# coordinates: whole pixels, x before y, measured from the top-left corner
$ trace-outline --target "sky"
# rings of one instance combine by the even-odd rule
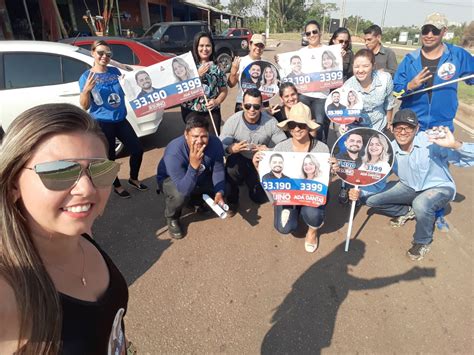
[[[380,25],[382,21],[382,16],[384,9],[385,2],[388,2],[384,26],[386,27],[401,26],[403,25],[408,26],[412,25],[421,26],[426,16],[434,12],[438,12],[444,14],[447,18],[449,22],[456,22],[460,23],[474,21],[474,0],[345,0],[345,7],[344,16],[347,17],[351,15],[359,16]],[[336,4],[340,9],[337,13],[333,14],[333,18],[340,18],[340,11],[342,6],[343,0],[322,0],[323,3],[331,2]],[[227,5],[230,0],[221,0],[221,4]]]

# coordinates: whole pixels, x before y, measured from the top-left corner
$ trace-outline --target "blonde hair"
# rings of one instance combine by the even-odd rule
[[[314,178],[318,177],[320,174],[320,165],[318,161],[310,154],[308,154],[304,157],[303,161],[302,168],[303,177],[307,180],[308,176],[304,170],[304,163],[307,158],[315,165],[315,169]]]
[[[265,67],[262,72],[262,76],[261,83],[260,81],[261,86],[269,85],[273,85],[278,84],[278,78],[276,70],[273,66],[268,65],[268,66]],[[272,72],[273,76],[272,82],[268,84],[269,83],[266,83],[265,75],[265,71],[269,68]]]
[[[371,140],[375,138],[378,139],[383,148],[383,150],[380,156],[378,161],[383,162],[388,162],[390,158],[390,155],[388,151],[389,147],[386,138],[379,134],[375,134],[369,138],[365,147],[365,153],[363,157],[362,158],[362,163],[365,164],[369,163],[370,165],[370,159],[371,161],[372,157],[369,151],[369,147]]]
[[[18,308],[20,325],[18,344],[18,354],[59,354],[62,323],[62,310],[58,294],[33,243],[28,225],[22,213],[22,205],[15,200],[13,193],[19,174],[34,154],[36,148],[45,140],[54,135],[78,131],[97,135],[107,147],[107,142],[97,123],[84,111],[77,107],[69,104],[46,104],[31,108],[17,117],[7,131],[0,149],[0,275],[14,290]],[[22,339],[27,339],[26,344],[20,348]]]

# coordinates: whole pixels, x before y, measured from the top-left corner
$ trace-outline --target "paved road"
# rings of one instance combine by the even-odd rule
[[[164,206],[163,197],[154,194],[156,166],[167,143],[182,132],[184,127],[178,111],[167,112],[158,133],[143,140],[146,148],[141,176],[152,189],[147,192],[132,191],[132,200],[121,200],[112,194],[104,216],[96,223],[94,234],[122,270],[130,287],[130,299],[126,323],[128,336],[137,346],[140,354],[177,353],[236,353],[240,354],[307,353],[450,353],[472,353],[474,349],[473,338],[473,240],[473,170],[452,168],[458,187],[457,199],[450,204],[447,217],[452,231],[447,234],[436,233],[432,250],[426,260],[414,263],[405,257],[414,229],[413,221],[400,229],[391,229],[387,218],[379,215],[368,215],[366,206],[358,210],[354,222],[351,250],[346,254],[342,249],[347,227],[349,208],[332,201],[328,204],[326,223],[321,232],[320,247],[314,255],[304,252],[304,228],[293,236],[281,236],[273,228],[273,211],[271,205],[257,206],[249,201],[244,191],[239,215],[227,220],[189,213],[182,219],[188,235],[178,242],[167,237],[163,212]],[[297,44],[284,41],[281,47],[265,51],[265,57],[271,59],[275,53],[297,49]],[[232,90],[223,113],[226,118],[232,111],[236,90]],[[455,130],[460,139],[472,141],[474,137],[460,127]],[[330,188],[331,196],[336,196],[340,183],[336,182]],[[125,180],[127,168],[120,173]]]

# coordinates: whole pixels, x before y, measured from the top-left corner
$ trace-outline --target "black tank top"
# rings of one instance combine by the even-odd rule
[[[115,354],[115,349],[120,349],[125,348],[124,329],[122,318],[127,309],[128,297],[128,288],[125,280],[120,272],[109,257],[88,234],[83,234],[83,236],[98,249],[105,261],[109,272],[109,285],[103,296],[97,302],[92,302],[80,300],[61,293],[59,294],[63,312],[62,332],[61,337],[62,345],[61,354],[70,355],[108,354],[111,348],[111,354]]]

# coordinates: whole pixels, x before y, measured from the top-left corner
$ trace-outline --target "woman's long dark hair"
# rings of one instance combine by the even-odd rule
[[[348,36],[348,40],[349,42],[346,48],[348,50],[352,50],[352,46],[351,35],[348,29],[344,27],[339,27],[333,34],[329,42],[329,45],[337,44],[339,44],[334,42],[339,34],[347,34]]]
[[[200,39],[204,37],[208,38],[211,44],[212,50],[210,57],[210,61],[214,62],[214,64],[216,59],[215,56],[215,45],[213,40],[210,34],[206,32],[200,32],[195,35],[192,50],[192,54],[196,64],[200,64],[200,60],[198,52],[198,47]]]

